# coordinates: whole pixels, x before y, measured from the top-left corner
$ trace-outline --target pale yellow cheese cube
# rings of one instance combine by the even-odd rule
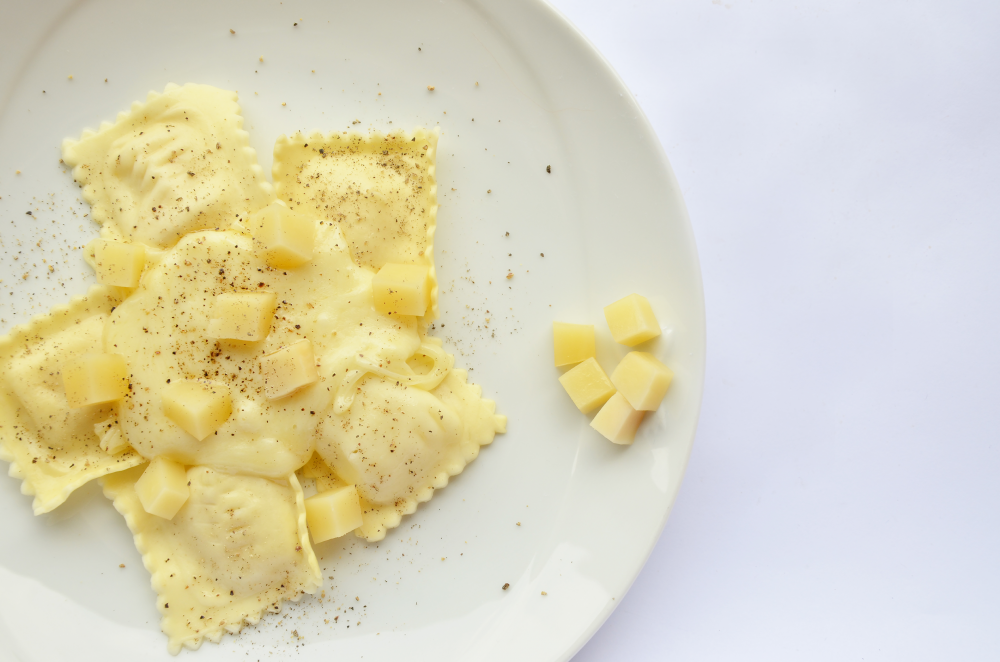
[[[94,255],[97,280],[101,283],[115,286],[132,288],[137,286],[144,268],[146,258],[144,245],[136,243],[126,243],[99,239],[94,242]]]
[[[163,457],[154,457],[135,484],[135,491],[145,511],[150,514],[169,520],[173,518],[191,495],[186,472],[183,466]]]
[[[604,404],[615,392],[615,388],[594,357],[590,357],[562,375],[559,379],[564,388],[580,411],[586,413]]]
[[[632,294],[605,307],[604,312],[608,325],[616,342],[629,346],[634,346],[660,335],[661,330],[650,305],[646,298],[637,294]]]
[[[573,324],[558,322],[553,322],[554,354],[555,367],[577,363],[589,358],[597,356],[594,325]]]
[[[606,438],[616,444],[629,445],[633,443],[636,431],[646,412],[633,409],[623,395],[619,391],[609,399],[595,416],[590,425]]]
[[[648,352],[631,351],[625,356],[612,373],[611,380],[614,385],[634,409],[648,411],[657,410],[672,381],[673,372]]]
[[[161,401],[164,414],[185,431],[200,441],[212,434],[227,421],[233,411],[229,387],[222,383],[209,380],[177,380],[165,386],[161,392]]]
[[[431,287],[428,266],[421,265],[388,263],[384,265],[372,280],[373,301],[375,309],[385,314],[423,316],[429,306]]]
[[[305,500],[307,525],[314,542],[318,543],[345,535],[363,524],[362,513],[358,493],[354,485],[344,485],[344,486],[320,493]]]
[[[264,340],[268,336],[276,305],[276,294],[272,292],[245,292],[241,293],[223,293],[216,296],[207,332],[209,338],[234,340],[253,342]]]
[[[316,220],[299,212],[290,209],[278,200],[249,216],[248,223],[252,234],[260,246],[264,258],[269,266],[280,269],[294,268],[312,260],[316,230]]]
[[[308,339],[303,339],[261,358],[260,363],[267,398],[272,400],[284,397],[305,386],[318,381],[318,373],[311,343]]]
[[[128,371],[124,358],[116,354],[86,354],[66,363],[61,370],[63,385],[68,403],[71,408],[78,408],[88,405],[109,402],[123,398],[128,393]]]

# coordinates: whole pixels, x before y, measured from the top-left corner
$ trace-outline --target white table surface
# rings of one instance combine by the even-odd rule
[[[679,499],[657,547],[621,606],[574,660],[1000,660],[1000,394],[997,340],[1000,282],[1000,4],[987,2],[811,2],[728,0],[611,3],[604,0],[553,0],[615,67],[649,116],[681,183],[698,242],[705,282],[709,339],[707,384],[699,432]]]

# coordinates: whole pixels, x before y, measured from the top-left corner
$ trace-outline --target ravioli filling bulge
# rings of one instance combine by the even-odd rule
[[[313,213],[318,217],[339,223],[349,243],[351,254],[358,265],[377,271],[388,262],[426,265],[431,268],[433,282],[429,318],[436,318],[438,290],[434,271],[433,246],[437,209],[435,166],[438,132],[419,129],[413,133],[375,134],[367,138],[355,134],[329,133],[295,134],[278,138],[275,148],[273,172],[277,197],[296,209]]]
[[[126,356],[133,388],[122,403],[121,425],[134,447],[148,459],[160,454],[183,464],[200,464],[231,472],[280,477],[301,467],[314,452],[314,428],[332,399],[337,377],[343,377],[354,356],[401,365],[421,346],[415,321],[381,315],[370,306],[371,272],[353,265],[338,226],[322,223],[318,228],[314,259],[302,267],[286,270],[269,269],[255,251],[252,237],[237,231],[209,231],[189,234],[145,275],[139,288],[109,318],[106,349]],[[164,385],[179,379],[208,379],[228,385],[234,404],[234,414],[214,434],[199,442],[164,415],[158,400]],[[275,292],[278,303],[267,339],[256,343],[212,339],[206,336],[215,298],[224,292]],[[268,400],[259,366],[261,357],[304,338],[310,339],[319,364],[320,380],[286,398]]]
[[[237,213],[243,217],[267,205],[273,197],[272,187],[266,182],[243,128],[235,93],[204,85],[169,86],[163,94],[151,93],[146,103],[135,103],[130,111],[122,113],[114,124],[104,124],[98,132],[86,132],[80,140],[67,140],[63,146],[64,161],[74,169],[74,176],[84,188],[84,196],[91,204],[93,217],[112,236],[161,248],[171,246],[187,233],[205,228],[227,227]]]
[[[29,325],[17,328],[0,341],[0,361],[3,387],[0,396],[0,458],[12,462],[11,475],[22,478],[22,492],[35,495],[33,509],[36,515],[50,511],[63,503],[72,491],[94,478],[140,464],[144,459],[130,450],[110,454],[102,450],[93,426],[103,421],[116,418],[117,408],[114,404],[93,405],[75,409],[69,407],[61,382],[61,369],[64,363],[84,353],[101,351],[103,330],[109,313],[118,300],[109,288],[97,286],[86,295],[33,320]]]
[[[283,600],[296,600],[304,593],[313,593],[322,581],[318,563],[308,542],[301,488],[293,473],[286,481],[221,473],[206,467],[193,466],[187,470],[192,496],[171,521],[145,513],[134,488],[142,467],[105,477],[104,490],[128,524],[149,571],[170,653],[176,654],[183,647],[197,649],[205,638],[217,642],[224,632],[236,633],[247,623],[256,623],[265,611],[277,611]]]
[[[63,144],[63,153],[106,239],[146,245],[144,270],[135,289],[101,286],[0,339],[0,458],[11,463],[11,475],[23,479],[22,491],[35,495],[35,514],[53,509],[84,482],[101,475],[105,492],[125,518],[150,571],[171,653],[216,640],[320,585],[322,579],[308,536],[303,493],[295,472],[307,465],[320,490],[347,483],[357,486],[364,522],[354,533],[374,542],[440,489],[505,428],[505,421],[426,328],[437,313],[437,284],[432,251],[437,213],[435,163],[438,133],[421,130],[368,136],[312,133],[279,138],[275,148],[274,188],[265,180],[248,141],[234,93],[200,85],[170,86],[93,131]],[[276,191],[285,205],[314,215],[316,234],[312,259],[296,268],[272,269],[249,229],[248,216],[274,202]],[[112,403],[69,409],[59,377],[64,362],[88,352],[121,355],[129,371],[126,397]],[[229,392],[232,413],[213,430],[187,432],[165,413],[161,396],[170,383],[206,379]],[[372,278],[387,262],[428,266],[432,299],[426,317],[381,314],[372,306]],[[276,306],[265,337],[254,342],[214,338],[208,331],[220,294],[273,293]],[[171,520],[146,513],[134,489],[145,461],[163,457],[185,467],[190,495]],[[268,391],[261,359],[308,339],[317,370],[295,390]]]

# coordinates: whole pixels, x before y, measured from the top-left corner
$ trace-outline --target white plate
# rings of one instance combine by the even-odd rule
[[[300,660],[566,660],[598,629],[633,581],[659,535],[679,486],[694,436],[704,376],[705,337],[702,288],[693,238],[678,186],[655,135],[634,99],[601,56],[556,11],[536,0],[488,3],[438,2],[149,2],[48,0],[5,5],[0,34],[0,209],[3,258],[0,316],[4,330],[82,291],[92,280],[76,247],[96,234],[76,187],[58,163],[60,141],[98,124],[170,82],[200,82],[238,90],[251,139],[267,171],[276,136],[299,129],[385,129],[440,125],[438,260],[445,341],[510,421],[509,432],[381,543],[334,542],[318,546],[327,581],[325,601],[310,598],[193,655],[201,659],[277,659],[294,651]],[[35,519],[15,480],[0,483],[0,651],[21,660],[90,659],[100,660],[169,659],[146,573],[122,520],[91,484],[55,512]],[[617,447],[597,436],[562,391],[551,363],[551,320],[592,322],[602,335],[598,357],[608,370],[626,350],[609,341],[601,307],[635,290],[649,297],[666,331],[653,348],[677,374],[664,406],[645,422],[634,447]]]

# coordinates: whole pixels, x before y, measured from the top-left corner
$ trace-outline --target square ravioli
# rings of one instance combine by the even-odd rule
[[[349,244],[353,259],[358,265],[377,271],[387,263],[427,265],[430,269],[431,291],[428,320],[438,316],[438,291],[433,254],[433,242],[438,204],[435,164],[439,131],[419,129],[412,133],[404,132],[386,134],[374,133],[367,137],[339,132],[301,134],[280,137],[275,143],[273,173],[276,196],[290,207],[339,224]]]
[[[125,445],[104,449],[94,426],[112,425],[117,416],[117,405],[113,403],[69,408],[61,378],[61,366],[71,359],[88,352],[103,352],[102,338],[105,320],[120,300],[111,288],[95,285],[87,295],[74,298],[68,306],[58,306],[49,313],[35,318],[28,325],[16,327],[0,341],[0,457],[10,463],[9,475],[22,479],[22,493],[34,495],[33,510],[36,515],[50,511],[62,504],[73,491],[92,479],[138,465],[145,460]]]
[[[275,614],[285,600],[297,601],[304,593],[313,593],[323,583],[318,563],[309,542],[303,494],[295,474],[283,480],[222,473],[206,467],[191,467],[186,470],[191,496],[170,521],[145,512],[134,487],[145,467],[139,467],[103,479],[104,493],[125,518],[157,594],[157,606],[161,614],[161,628],[168,637],[168,650],[175,655],[184,647],[195,651],[206,638],[217,644],[225,632],[236,634],[246,623],[255,624],[267,610]]]
[[[236,93],[204,85],[187,84],[182,87],[170,84],[162,94],[151,92],[145,103],[135,102],[130,110],[120,114],[115,123],[103,123],[97,132],[86,130],[80,139],[63,142],[63,161],[73,168],[73,177],[83,188],[84,199],[91,205],[93,219],[102,225],[102,235],[162,248],[169,247],[186,234],[195,230],[228,227],[235,218],[244,218],[273,200],[273,189],[265,179],[243,126]]]
[[[356,394],[343,411],[333,407],[321,423],[317,443],[317,452],[323,463],[311,462],[308,472],[315,475],[320,490],[343,484],[355,484],[361,500],[363,525],[354,532],[360,537],[373,542],[383,540],[388,529],[398,526],[403,516],[414,513],[418,504],[427,501],[478,456],[480,447],[492,443],[495,434],[506,432],[506,417],[495,413],[495,401],[483,398],[479,385],[468,383],[466,370],[451,369],[429,389],[404,384],[397,378],[369,371],[352,389]]]
[[[342,487],[351,497],[352,517],[325,531],[316,519],[318,539],[353,529],[357,536],[375,542],[464,469],[507,423],[437,339],[426,334],[439,309],[434,254],[437,210],[436,157],[439,130],[383,133],[316,132],[279,137],[274,150],[274,187],[266,179],[249,144],[235,93],[205,85],[169,85],[99,128],[63,142],[63,159],[71,168],[101,232],[82,252],[103,284],[0,338],[0,457],[34,500],[35,514],[55,509],[75,489],[96,476],[129,528],[149,573],[171,654],[222,638],[320,587],[323,579],[310,542],[304,495],[295,472],[314,479],[320,489]]]

